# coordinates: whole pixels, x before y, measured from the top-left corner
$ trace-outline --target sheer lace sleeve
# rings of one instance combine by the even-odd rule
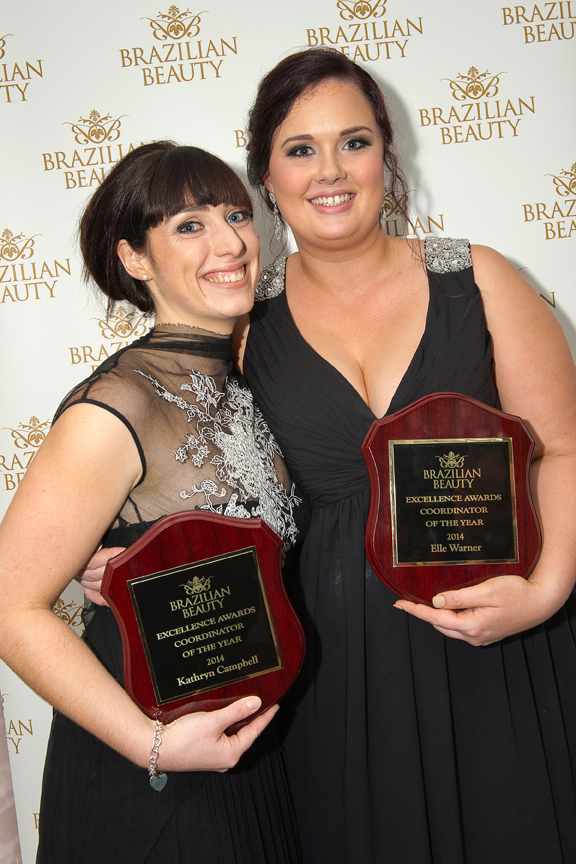
[[[231,338],[196,333],[180,326],[176,331],[164,325],[109,359],[89,378],[69,393],[56,414],[57,419],[65,409],[79,402],[96,404],[120,417],[132,433],[141,453],[145,475],[126,502],[115,525],[152,521],[165,515],[189,509],[202,509],[225,515],[262,518],[289,546],[295,541],[297,532],[294,514],[298,501],[278,446],[263,418],[242,376],[233,372],[230,358]]]

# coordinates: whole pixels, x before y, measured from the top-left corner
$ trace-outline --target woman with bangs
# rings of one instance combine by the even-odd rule
[[[155,316],[153,330],[111,357],[68,395],[58,409],[53,426],[15,496],[0,529],[2,620],[0,652],[4,660],[55,709],[42,788],[38,864],[103,864],[175,864],[195,861],[204,864],[293,864],[299,860],[290,801],[277,745],[268,731],[256,741],[277,711],[273,707],[229,738],[224,731],[260,708],[258,697],[244,698],[221,710],[183,716],[163,729],[156,767],[169,778],[160,793],[148,783],[155,726],[123,690],[122,647],[118,628],[108,607],[89,604],[84,612],[85,632],[82,641],[51,611],[54,602],[104,536],[104,546],[129,546],[162,516],[195,508],[242,517],[262,517],[290,548],[298,534],[295,518],[299,503],[277,446],[240,375],[233,372],[231,360],[232,331],[237,318],[251,309],[259,267],[259,242],[252,224],[251,201],[239,178],[221,160],[197,148],[158,142],[137,148],[114,167],[90,201],[80,223],[80,242],[86,271],[108,299],[109,308],[122,299]],[[235,445],[234,430],[239,424],[254,443],[245,450]]]
[[[243,372],[312,511],[292,595],[307,636],[306,659],[279,719],[287,719],[284,752],[305,864],[572,864],[576,859],[576,618],[576,375],[569,347],[553,314],[510,263],[493,250],[454,238],[391,238],[381,223],[390,205],[403,212],[406,190],[393,145],[393,129],[380,88],[366,70],[333,49],[313,48],[285,57],[261,82],[248,122],[248,175],[275,220],[278,241],[287,223],[299,250],[263,269],[243,346]],[[535,438],[531,486],[543,529],[543,552],[529,580],[506,574],[460,591],[444,591],[434,599],[434,608],[398,599],[376,576],[365,557],[364,538],[370,500],[370,480],[360,447],[373,421],[438,391],[459,392],[523,418]],[[98,553],[82,580],[96,589],[104,553]]]

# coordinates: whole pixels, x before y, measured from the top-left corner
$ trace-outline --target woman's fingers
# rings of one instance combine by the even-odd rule
[[[89,588],[78,579],[84,591],[85,596],[93,603],[100,606],[106,606],[108,605],[105,599],[100,593],[99,588],[93,589]]]
[[[505,575],[487,580],[479,585],[454,591],[445,591],[433,598],[434,608],[400,599],[395,605],[414,616],[429,623],[446,636],[464,640],[475,646],[486,645],[535,626],[550,615],[544,607],[541,589],[537,583],[512,575]]]
[[[266,727],[276,714],[279,709],[279,705],[273,705],[248,724],[242,727],[239,731],[229,737],[223,732],[224,736],[229,744],[234,761],[232,765],[222,769],[220,769],[222,772],[235,765],[243,753],[250,748],[256,739]],[[243,715],[238,719],[245,719],[246,715],[243,711]]]
[[[111,547],[100,549],[90,558],[82,571],[75,576],[76,581],[80,584],[89,600],[98,605],[108,605],[100,593],[102,581],[107,561],[124,550],[124,547]]]
[[[435,596],[432,601],[435,608],[458,609],[467,609],[476,607],[498,605],[504,600],[509,588],[508,579],[516,580],[520,577],[497,576],[476,585],[456,590],[445,591]]]
[[[226,729],[248,718],[261,707],[261,699],[255,695],[239,700],[224,708],[209,712],[199,712],[186,715],[173,722],[166,728],[158,762],[159,767],[166,771],[205,770],[224,772],[235,766],[242,755],[254,742],[279,709],[276,704],[250,722],[233,735],[226,735]]]

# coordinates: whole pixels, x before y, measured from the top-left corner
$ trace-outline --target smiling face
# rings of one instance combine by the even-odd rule
[[[126,269],[134,278],[146,281],[152,297],[158,322],[187,324],[220,333],[231,333],[236,319],[251,309],[259,270],[259,243],[249,211],[231,205],[222,204],[198,208],[193,205],[148,230],[146,250],[142,253],[135,252],[125,240],[120,241],[118,253]]]
[[[275,194],[280,212],[293,231],[300,248],[317,247],[340,249],[354,247],[379,232],[379,213],[384,195],[383,159],[384,151],[380,132],[370,105],[354,85],[335,80],[327,80],[304,94],[294,105],[285,120],[275,132],[265,185]]]

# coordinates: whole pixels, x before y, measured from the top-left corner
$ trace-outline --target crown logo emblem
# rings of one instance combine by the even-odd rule
[[[122,305],[116,307],[113,313],[106,319],[91,319],[98,321],[103,337],[111,340],[117,338],[125,339],[129,337],[136,338],[145,334],[148,328],[148,320],[144,314],[136,310],[130,314]]]
[[[122,115],[114,120],[110,114],[103,116],[96,110],[92,110],[87,118],[80,117],[76,123],[67,122],[62,125],[70,125],[75,137],[76,142],[83,145],[88,144],[99,144],[116,141],[120,135],[120,125],[121,118],[128,115]]]
[[[159,12],[156,19],[146,17],[141,20],[149,20],[155,38],[161,41],[165,41],[168,39],[180,39],[184,37],[193,37],[198,35],[200,28],[201,16],[205,11],[198,13],[193,13],[188,10],[181,12],[177,6],[172,5],[166,14]]]
[[[408,197],[411,190],[402,195],[398,199],[394,199],[389,191],[387,190],[382,203],[382,212],[385,218],[397,215],[398,216],[402,216],[407,209],[408,205]]]
[[[353,20],[354,18],[364,20],[370,17],[380,18],[386,13],[386,0],[377,0],[373,4],[367,0],[359,0],[355,3],[345,2],[345,0],[338,0],[337,7],[340,11],[340,17],[344,20]]]
[[[31,446],[37,448],[44,440],[50,424],[49,420],[42,422],[36,417],[32,416],[27,424],[21,422],[15,430],[10,427],[2,427],[11,431],[11,436],[17,448],[22,449],[26,449]]]
[[[563,170],[557,175],[545,175],[547,176],[551,176],[556,187],[557,194],[563,197],[567,197],[576,193],[576,161],[569,170]]]
[[[195,575],[192,580],[190,580],[186,583],[181,583],[181,587],[183,587],[188,595],[193,595],[207,592],[210,588],[210,577],[202,578]]]
[[[9,229],[5,229],[0,236],[0,258],[10,262],[16,261],[19,258],[23,260],[30,258],[32,256],[34,243],[33,237],[26,238],[24,234],[20,234],[16,236]]]
[[[81,616],[82,612],[82,606],[71,602],[66,604],[63,599],[59,598],[53,606],[53,612],[67,624],[72,627],[82,627],[82,620]]]
[[[455,80],[445,78],[441,79],[450,81],[450,86],[454,98],[458,101],[463,101],[470,99],[490,98],[498,94],[499,76],[507,73],[501,72],[494,75],[488,71],[481,73],[475,66],[471,66],[466,74],[459,73]]]
[[[440,462],[442,468],[449,469],[456,469],[462,467],[466,456],[461,456],[451,451],[447,454],[444,454],[444,456],[435,456]]]
[[[13,34],[9,34],[7,33],[0,37],[0,59],[1,59],[5,56],[5,52],[4,49],[6,44],[5,41],[8,37],[13,36]]]

